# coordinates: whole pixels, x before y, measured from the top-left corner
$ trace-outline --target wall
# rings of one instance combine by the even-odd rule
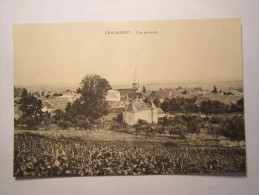
[[[141,119],[146,121],[150,123],[152,122],[151,115],[151,110],[144,110],[146,111],[142,111],[134,113],[134,118],[135,124],[138,123],[138,120]]]

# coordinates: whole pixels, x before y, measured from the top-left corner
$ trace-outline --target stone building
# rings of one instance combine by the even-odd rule
[[[140,99],[138,99],[131,101],[126,107],[124,112],[123,113],[123,121],[128,124],[131,125],[137,124],[139,119],[147,121],[149,123],[157,123],[158,121],[158,117],[157,108],[151,100],[149,103],[145,103],[144,101]]]

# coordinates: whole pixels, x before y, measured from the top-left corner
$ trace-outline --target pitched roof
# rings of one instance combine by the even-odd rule
[[[55,109],[55,107],[48,102],[46,101],[44,102],[43,103],[43,107],[46,107],[48,109]]]
[[[54,107],[56,108],[54,109],[61,109],[62,111],[66,111],[65,110],[67,103],[72,102],[72,99],[63,97],[61,98],[50,99],[49,98],[48,103]]]
[[[119,91],[121,96],[126,96],[130,93],[136,93],[138,89],[131,88],[128,88],[124,89],[115,89]]]
[[[163,90],[159,90],[157,91],[152,91],[150,97],[155,98],[155,97],[159,99],[162,99],[169,98],[170,95],[169,92]]]
[[[146,103],[141,100],[135,100],[133,101],[129,104],[127,105],[125,110],[128,112],[137,112],[147,110],[151,110],[152,108],[156,108],[153,102],[151,101],[150,103]]]
[[[125,107],[125,103],[124,103],[121,101],[108,101],[108,105],[110,109],[117,108],[124,108]]]
[[[122,108],[111,108],[110,110],[109,108],[109,113],[124,113],[122,112],[126,109]]]
[[[165,113],[160,107],[158,108],[157,109],[157,113],[160,114],[165,114]]]
[[[203,101],[206,101],[211,100],[207,97],[202,96],[198,97],[198,98],[194,104],[196,105],[200,105]]]

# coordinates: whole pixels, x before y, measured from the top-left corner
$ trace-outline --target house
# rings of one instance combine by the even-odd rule
[[[138,89],[134,88],[126,88],[124,89],[117,89],[118,92],[119,90],[120,96],[120,100],[123,101],[128,101],[128,94],[133,93],[137,93]]]
[[[131,101],[126,107],[124,112],[123,113],[123,121],[128,124],[131,125],[137,124],[139,119],[147,121],[149,123],[157,123],[158,121],[158,117],[157,108],[151,100],[149,103],[145,103],[144,101],[140,99],[138,99]]]
[[[42,107],[42,111],[44,112],[48,111],[46,112],[52,113],[56,108],[48,102],[46,101],[45,100],[42,104],[43,106]]]
[[[170,97],[170,93],[167,91],[163,90],[159,90],[157,91],[152,91],[150,95],[150,98],[153,99],[158,99],[161,104],[165,99]]]
[[[117,90],[110,90],[107,92],[106,101],[120,101],[120,92]]]
[[[59,97],[48,98],[47,102],[52,106],[55,108],[53,109],[59,109],[63,111],[65,111],[65,109],[68,103],[72,103],[73,102],[73,98],[70,96],[57,96]]]

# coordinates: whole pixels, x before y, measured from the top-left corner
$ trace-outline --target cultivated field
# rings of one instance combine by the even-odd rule
[[[155,174],[188,174],[221,173],[246,172],[246,166],[245,147],[238,146],[234,147],[231,144],[223,145],[219,142],[203,138],[202,136],[191,139],[182,140],[161,136],[149,137],[142,135],[126,134],[104,130],[99,131],[15,131],[14,150],[14,177],[21,177],[60,176],[74,176],[79,175],[84,176],[107,175],[132,175]]]

